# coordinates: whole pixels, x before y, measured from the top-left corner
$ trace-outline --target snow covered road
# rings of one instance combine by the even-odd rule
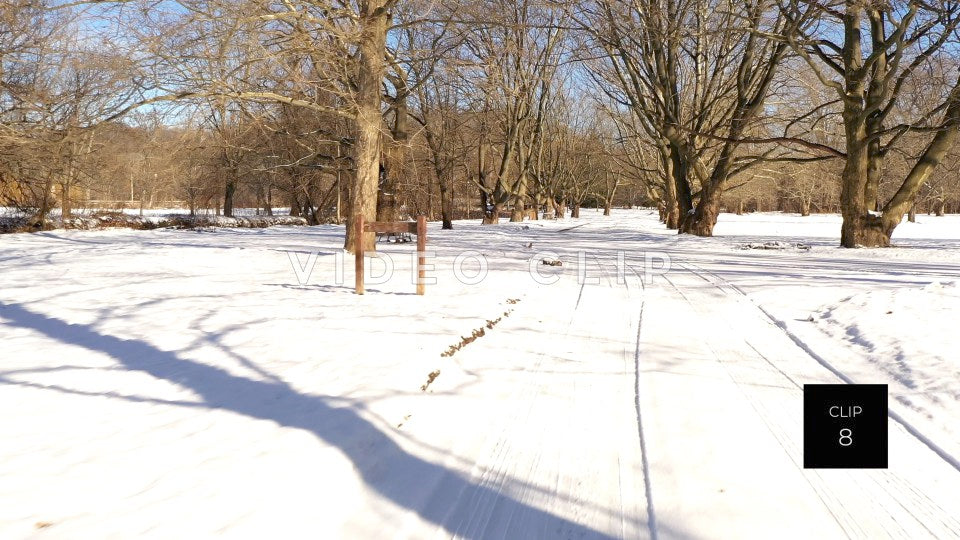
[[[462,222],[454,232],[429,229],[437,280],[424,297],[412,295],[410,246],[382,246],[394,263],[394,277],[353,296],[351,270],[337,269],[342,227],[243,230],[54,232],[0,238],[0,538],[260,537],[665,538],[960,538],[960,372],[949,335],[942,335],[960,301],[951,282],[960,281],[960,246],[960,221],[947,217],[905,227],[892,250],[838,250],[830,217],[722,216],[715,239],[682,238],[663,230],[650,211],[638,210],[572,221],[488,227]],[[802,468],[802,384],[851,382],[890,384],[890,464],[887,470],[806,470]],[[487,278],[470,286],[453,277],[454,259],[466,250],[483,253],[490,267]],[[775,241],[806,244],[813,249],[741,250],[743,244]],[[540,266],[539,259],[557,256],[562,267]],[[578,279],[578,254],[582,250],[587,280]],[[670,256],[669,271],[661,274],[659,254]]]

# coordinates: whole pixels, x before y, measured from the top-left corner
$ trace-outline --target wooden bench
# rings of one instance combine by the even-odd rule
[[[417,238],[417,295],[425,295],[426,233],[426,216],[418,216],[416,222],[371,222],[365,223],[362,215],[358,215],[355,222],[355,294],[363,295],[365,291],[364,286],[364,254],[362,237],[364,232],[377,232],[378,238],[382,235],[404,235],[416,234]]]
[[[377,242],[384,240],[389,244],[393,238],[393,243],[406,243],[414,241],[408,232],[402,232],[398,233],[394,232],[387,232],[385,233],[376,233]]]

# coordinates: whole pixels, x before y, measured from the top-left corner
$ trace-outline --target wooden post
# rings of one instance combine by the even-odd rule
[[[425,255],[426,247],[426,234],[427,228],[425,216],[418,216],[416,224],[417,246],[417,277],[417,295],[425,295],[425,269],[426,259]]]
[[[355,223],[355,292],[359,295],[364,295],[364,253],[363,249],[364,225],[363,215],[358,212]]]

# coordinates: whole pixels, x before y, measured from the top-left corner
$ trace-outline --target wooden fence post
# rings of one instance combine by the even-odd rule
[[[417,295],[425,295],[425,269],[426,259],[425,255],[427,238],[426,239],[427,229],[426,216],[418,216],[416,224],[417,246]]]
[[[359,295],[364,295],[364,250],[363,246],[364,228],[364,220],[362,214],[358,213],[355,223],[355,292]]]

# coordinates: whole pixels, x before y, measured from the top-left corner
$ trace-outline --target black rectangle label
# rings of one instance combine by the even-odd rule
[[[804,409],[804,468],[888,468],[888,390],[886,384],[806,384],[803,389]]]

